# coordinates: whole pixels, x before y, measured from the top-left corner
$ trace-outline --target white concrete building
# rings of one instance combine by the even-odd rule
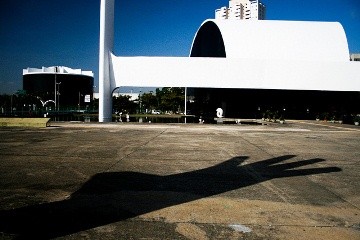
[[[239,89],[289,91],[316,91],[320,93],[325,91],[346,93],[360,91],[360,66],[357,62],[349,60],[349,50],[345,32],[341,24],[336,22],[271,21],[227,21],[216,19],[205,20],[195,35],[190,52],[190,57],[126,57],[116,56],[113,51],[114,31],[114,0],[102,0],[100,19],[99,79],[99,122],[111,121],[112,92],[114,88],[127,86],[140,87],[174,87],[199,88]],[[256,93],[246,100],[257,99]]]
[[[226,19],[247,20],[264,20],[265,18],[266,9],[265,5],[258,0],[229,0],[229,7],[224,7],[215,10],[215,19]]]
[[[28,67],[30,68],[23,69],[23,75],[32,74],[38,74],[42,73],[47,74],[45,73],[53,74],[51,73],[62,74],[71,74],[82,75],[87,76],[94,77],[94,73],[91,71],[84,71],[80,69],[73,69],[68,67],[62,66],[52,66],[52,67],[32,68]]]
[[[218,19],[228,19],[228,8],[226,7],[221,7],[220,9],[216,9],[215,12],[215,18]]]
[[[351,54],[350,56],[350,60],[353,61],[360,61],[360,53],[356,53],[358,54]]]
[[[244,19],[244,5],[239,1],[230,0],[229,4],[229,8],[227,9],[228,13],[228,18],[226,19]]]
[[[127,93],[113,92],[112,95],[113,97],[128,96],[130,97],[129,101],[135,101],[139,99],[140,94],[138,93]],[[99,93],[93,93],[93,99],[99,99]]]

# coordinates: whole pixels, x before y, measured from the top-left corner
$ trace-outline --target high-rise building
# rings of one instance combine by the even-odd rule
[[[228,8],[226,7],[222,7],[220,8],[215,10],[215,19],[228,19]]]
[[[229,7],[224,7],[215,10],[215,19],[227,19],[248,20],[263,20],[265,19],[266,9],[265,5],[258,0],[229,0]]]
[[[350,60],[353,61],[360,61],[360,53],[355,53],[350,55]]]

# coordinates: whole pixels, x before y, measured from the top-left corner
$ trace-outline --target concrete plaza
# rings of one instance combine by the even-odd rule
[[[51,127],[37,129],[11,128],[0,128],[0,239],[30,238],[37,239],[51,238],[66,239],[314,239],[360,239],[360,127],[312,121],[289,121],[285,124],[251,125],[162,124],[112,123],[105,124],[93,123],[52,123]]]

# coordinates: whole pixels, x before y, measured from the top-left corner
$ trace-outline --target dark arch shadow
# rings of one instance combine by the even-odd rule
[[[190,57],[219,57],[226,58],[226,52],[224,43],[222,35],[220,30],[216,24],[212,21],[208,21],[201,26],[196,35],[191,49]]]
[[[157,210],[238,189],[276,178],[303,176],[342,171],[337,167],[309,168],[294,169],[298,167],[302,167],[325,161],[319,158],[285,163],[295,155],[286,155],[261,161],[245,164],[246,156],[237,157],[208,168],[182,173],[164,176],[155,175],[136,172],[109,172],[96,174],[77,191],[73,193],[69,199],[57,202],[35,205],[12,210],[0,211],[0,232],[14,234],[20,238],[29,239],[29,238],[44,239],[58,237],[134,217]]]

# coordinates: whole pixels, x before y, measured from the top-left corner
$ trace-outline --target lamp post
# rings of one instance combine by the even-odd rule
[[[57,83],[57,74],[59,71],[58,67],[55,67],[54,71],[55,75],[54,78],[55,76],[55,81],[54,98],[55,106],[55,110],[59,111],[59,97],[60,93],[59,90],[59,86],[61,83],[62,82]]]
[[[81,96],[83,96],[83,93],[82,95],[80,91],[79,90],[78,103],[78,111],[80,111],[81,101]]]
[[[185,87],[185,91],[184,95],[185,93],[184,100],[184,116],[185,114],[184,122],[186,125],[187,121],[187,117],[186,119],[187,111],[187,87]]]
[[[57,83],[56,81],[55,87],[56,93],[55,98],[56,96],[57,100],[55,100],[55,109],[56,107],[58,112],[59,110],[60,103],[59,99],[60,97],[60,93],[59,89],[60,91],[60,86],[61,82]]]
[[[13,114],[13,94],[11,94],[11,117]]]
[[[140,88],[139,99],[140,111],[140,115],[142,112],[142,106],[141,95],[142,91]]]
[[[56,75],[57,67],[55,70],[55,81],[54,88],[55,86],[54,93],[54,97],[55,107],[55,111],[57,108],[57,73]]]

